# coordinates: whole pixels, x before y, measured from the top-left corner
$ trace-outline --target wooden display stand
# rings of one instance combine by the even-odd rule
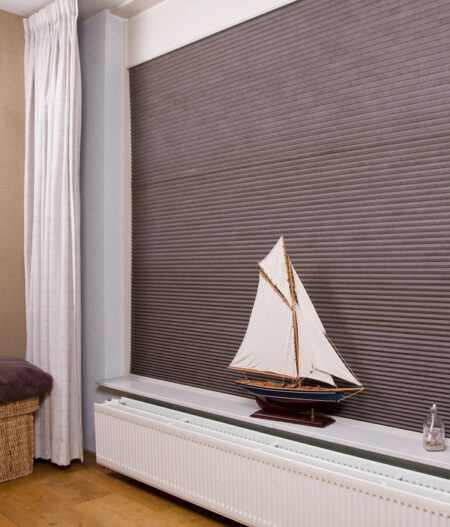
[[[327,416],[319,415],[315,414],[313,408],[310,414],[294,413],[291,414],[287,413],[277,413],[264,410],[260,410],[250,415],[253,417],[263,419],[279,421],[316,427],[323,428],[335,422],[335,420]]]

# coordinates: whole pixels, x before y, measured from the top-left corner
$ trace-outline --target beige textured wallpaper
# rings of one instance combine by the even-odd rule
[[[0,10],[0,355],[8,355],[25,357],[26,334],[25,329],[25,308],[23,246],[23,187],[25,127],[25,103],[23,69],[24,65],[24,32],[22,18]]]

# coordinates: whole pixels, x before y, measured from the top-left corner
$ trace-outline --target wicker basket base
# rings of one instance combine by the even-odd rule
[[[27,475],[32,473],[33,469],[34,455],[34,427],[33,412],[37,410],[39,402],[38,397],[28,399],[4,404],[0,404],[0,482],[6,481]]]

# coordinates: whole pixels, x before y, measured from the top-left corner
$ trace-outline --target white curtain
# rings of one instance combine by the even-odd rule
[[[27,340],[27,360],[53,375],[54,385],[51,394],[44,399],[36,416],[35,427],[35,457],[50,460],[59,465],[67,465],[74,459],[82,459],[81,405],[80,382],[81,359],[80,340],[80,278],[79,163],[81,116],[81,88],[77,33],[77,21],[78,9],[76,0],[57,0],[24,21],[25,33],[26,149],[25,172],[25,259]]]

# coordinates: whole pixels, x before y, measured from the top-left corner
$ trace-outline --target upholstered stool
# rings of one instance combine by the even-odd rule
[[[11,357],[0,356],[0,482],[16,478],[30,474],[33,470],[34,446],[34,437],[33,414],[38,408],[39,402],[39,396],[50,391],[52,387],[52,376],[24,360]]]

